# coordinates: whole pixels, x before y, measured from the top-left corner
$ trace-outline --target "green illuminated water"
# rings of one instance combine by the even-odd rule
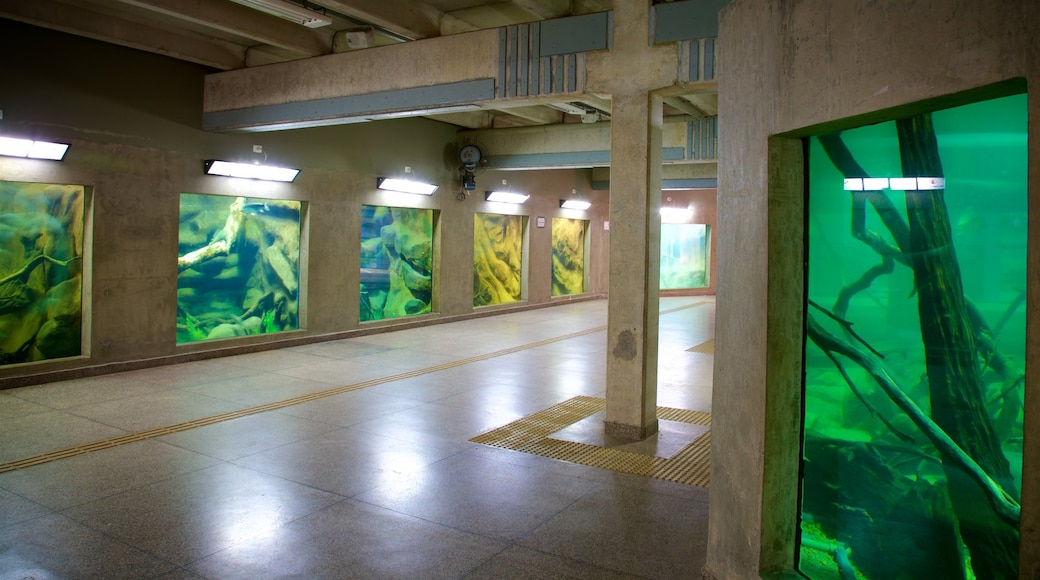
[[[298,329],[301,202],[297,201],[195,194],[182,194],[180,200],[177,312],[177,343],[183,343],[293,330]]]
[[[432,289],[433,210],[363,205],[362,210],[360,293],[360,321],[366,321],[423,314],[431,312]]]
[[[829,335],[864,354],[858,363],[839,353],[840,368],[822,349],[820,335],[808,334],[805,358],[805,407],[799,569],[811,579],[1006,578],[1018,574],[1018,522],[1014,510],[1020,498],[1024,378],[1027,205],[1026,95],[1018,95],[931,113],[945,190],[909,192],[882,190],[892,207],[891,220],[883,222],[875,204],[865,200],[862,226],[858,228],[853,209],[857,195],[843,188],[845,178],[819,138],[809,139],[808,283],[809,315]],[[845,131],[839,136],[855,161],[869,177],[905,177],[896,121]],[[883,374],[921,410],[918,420],[874,379]],[[945,211],[915,210],[909,221],[906,203],[941,195]],[[993,502],[999,492],[987,492],[972,474],[972,462],[998,485],[1009,501]],[[945,434],[972,459],[968,464],[957,463],[938,441]],[[917,241],[900,248],[897,221]],[[852,324],[846,327],[823,313],[823,309]],[[927,236],[921,223],[938,224]],[[868,271],[878,276],[866,285]],[[956,360],[970,361],[958,368]]]

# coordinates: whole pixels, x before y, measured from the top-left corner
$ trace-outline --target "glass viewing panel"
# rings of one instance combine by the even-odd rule
[[[302,203],[298,201],[183,193],[180,197],[179,248],[177,289],[177,343],[183,343],[286,331],[298,329],[298,300]]]
[[[432,281],[433,210],[363,205],[362,210],[361,232],[360,321],[366,321],[423,314],[431,312]]]
[[[6,365],[82,355],[82,285],[85,190],[84,186],[0,181],[0,365]]]
[[[562,218],[553,218],[551,227],[552,231],[552,282],[551,297],[584,293],[585,289],[584,284],[584,259],[586,220]]]
[[[474,249],[473,306],[480,306],[515,302],[521,299],[522,254],[523,236],[523,216],[477,213],[474,216]]]
[[[703,288],[708,286],[708,274],[709,226],[701,224],[661,223],[661,242],[660,289],[680,289]]]
[[[972,578],[1018,578],[1019,520],[1023,424],[1027,215],[1026,96],[1022,94],[809,139],[808,246],[809,250],[799,570],[811,579]]]

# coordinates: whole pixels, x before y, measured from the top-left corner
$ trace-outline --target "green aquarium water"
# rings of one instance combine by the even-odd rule
[[[1022,94],[811,138],[808,142],[808,303],[806,313],[804,419],[799,570],[812,580],[1017,578],[1023,422],[1027,216],[1026,95]]]
[[[298,329],[301,221],[302,204],[298,201],[183,193],[180,197],[177,324],[177,344],[293,330]]]
[[[552,280],[551,297],[578,294],[585,292],[585,274],[584,269],[585,259],[585,235],[587,227],[587,220],[563,218],[553,218],[551,227],[552,247]]]
[[[360,307],[360,321],[367,321],[423,314],[431,312],[432,288],[433,225],[433,210],[408,208],[363,205],[362,209],[361,236]]]
[[[0,366],[82,355],[82,285],[85,188],[81,186],[0,181]]]
[[[473,306],[480,306],[515,302],[521,299],[521,293],[523,230],[524,216],[481,213],[475,213],[474,218],[474,251]]]
[[[706,224],[661,223],[661,240],[660,289],[684,289],[703,288],[709,286],[708,275],[709,228]]]

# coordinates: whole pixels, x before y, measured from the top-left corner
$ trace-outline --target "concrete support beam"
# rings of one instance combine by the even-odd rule
[[[160,14],[215,29],[294,52],[301,56],[311,57],[331,52],[332,31],[319,29],[312,30],[231,2],[191,2],[184,0],[119,0],[120,2]]]
[[[499,30],[488,30],[447,37],[441,37],[360,51],[326,55],[309,59],[259,68],[230,71],[207,76],[204,89],[204,113],[320,100],[431,86],[482,79],[495,79],[498,74]]]
[[[513,3],[541,19],[551,19],[566,16],[570,14],[571,6],[570,0],[513,0]]]
[[[657,395],[660,222],[658,215],[660,205],[662,107],[661,98],[641,92],[613,96],[614,113],[611,128],[612,185],[610,199],[610,234],[607,373],[605,431],[609,435],[634,441],[657,433],[658,425],[656,414]]]
[[[662,96],[652,93],[654,89],[675,84],[677,67],[675,49],[663,51],[649,45],[650,4],[641,0],[617,0],[614,4],[614,49],[608,53],[590,53],[587,86],[590,92],[612,94],[610,149],[612,181],[610,200],[609,297],[607,339],[605,433],[624,439],[642,439],[657,433],[658,421],[656,415],[657,391],[660,243],[660,204],[663,122]]]
[[[484,145],[489,159],[493,166],[514,169],[548,167],[588,167],[609,164],[611,159],[611,122],[602,121],[594,124],[575,123],[528,127],[460,132],[460,139],[474,139]],[[693,158],[695,129],[687,121],[688,117],[670,118],[664,122],[661,131],[662,161],[667,164],[708,164],[714,166],[716,159],[707,157]],[[578,153],[597,153],[583,157],[574,155]],[[509,113],[515,109],[504,109]]]
[[[18,0],[0,0],[0,16],[5,18],[141,50],[157,53],[223,70],[242,67],[245,59],[245,51],[237,45],[186,31],[176,33],[112,17],[101,18],[94,12],[51,0],[36,0],[29,2]]]
[[[412,0],[351,0],[347,2],[336,0],[310,0],[310,2],[411,39],[424,39],[440,35],[440,20],[443,14],[435,8],[424,2]]]

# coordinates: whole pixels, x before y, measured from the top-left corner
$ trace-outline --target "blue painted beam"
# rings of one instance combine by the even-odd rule
[[[542,57],[608,49],[611,39],[611,15],[607,12],[590,14],[544,21],[540,23],[540,48],[539,52]]]
[[[661,4],[652,7],[651,18],[655,43],[662,43],[718,36],[718,13],[720,9],[729,4],[730,0],[686,0],[686,1]]]
[[[431,110],[495,99],[495,79],[481,79],[476,80],[350,96],[204,113],[202,126],[206,130],[226,130],[243,129],[262,130],[266,127],[282,129],[310,126],[357,122],[359,117],[384,114],[395,111],[416,111]]]
[[[565,167],[602,167],[609,166],[610,160],[610,150],[595,150],[593,151],[561,152],[488,156],[488,167],[502,169],[519,169]],[[662,160],[671,161],[683,160],[685,155],[684,147],[667,147],[662,149]]]

